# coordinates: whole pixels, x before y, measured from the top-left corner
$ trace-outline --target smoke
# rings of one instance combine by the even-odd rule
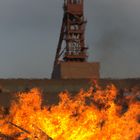
[[[85,16],[88,16],[87,37],[89,37],[87,42],[90,42],[90,51],[90,60],[96,60],[101,62],[101,73],[102,77],[128,78],[133,77],[140,77],[140,65],[139,63],[140,57],[138,52],[140,51],[140,17],[139,15],[140,11],[139,6],[140,8],[140,1],[136,0],[133,1],[129,0],[120,0],[116,1],[110,0],[101,0],[99,1],[95,0],[90,3],[90,7],[86,7],[87,11]]]

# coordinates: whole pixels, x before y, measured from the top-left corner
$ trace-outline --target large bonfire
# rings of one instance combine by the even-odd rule
[[[41,93],[38,89],[32,89],[30,92],[18,93],[16,99],[12,102],[10,110],[8,116],[3,112],[0,116],[0,140],[36,140],[140,140],[140,102],[135,100],[129,101],[129,103],[125,103],[122,101],[117,101],[118,99],[116,97],[118,90],[112,85],[107,87],[105,89],[97,88],[96,91],[91,87],[88,91],[81,90],[76,96],[72,97],[68,92],[64,92],[60,93],[60,101],[58,105],[46,106],[42,106],[42,102]]]

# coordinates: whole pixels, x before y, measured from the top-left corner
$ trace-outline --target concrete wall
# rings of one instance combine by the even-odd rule
[[[93,79],[91,78],[99,79],[100,75],[100,66],[98,62],[91,63],[85,62],[61,62],[59,65],[58,69],[60,70],[56,69],[57,71],[56,70],[57,76],[58,74],[59,76],[58,71],[60,72],[60,79]]]

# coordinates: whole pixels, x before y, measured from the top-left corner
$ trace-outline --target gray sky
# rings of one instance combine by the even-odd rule
[[[27,78],[50,78],[51,73],[53,64],[60,31],[63,13],[62,6],[64,0],[0,0],[0,78],[20,78],[18,77]],[[119,78],[123,78],[140,77],[140,14],[140,0],[85,0],[85,16],[88,21],[86,33],[86,42],[89,47],[89,61],[101,61],[101,76],[104,77]]]

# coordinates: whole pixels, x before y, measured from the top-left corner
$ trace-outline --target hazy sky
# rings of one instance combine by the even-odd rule
[[[63,12],[62,8],[63,0],[0,0],[0,78],[49,78],[51,74],[57,45],[59,37],[62,20]],[[86,42],[89,47],[89,61],[101,61],[101,77],[123,78],[140,77],[140,7],[140,0],[85,0],[85,16],[88,21],[86,32]]]

